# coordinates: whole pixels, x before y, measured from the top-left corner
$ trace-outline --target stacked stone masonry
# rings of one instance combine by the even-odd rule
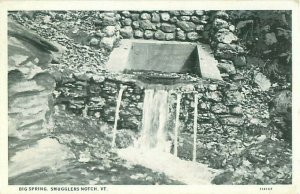
[[[95,32],[90,39],[90,45],[92,46],[104,48],[110,51],[117,46],[120,39],[152,39],[162,41],[175,41],[198,42],[209,43],[214,51],[214,55],[219,62],[219,69],[223,78],[238,81],[240,75],[236,76],[237,72],[235,69],[246,65],[245,50],[238,43],[238,37],[235,35],[236,31],[236,27],[231,24],[230,18],[226,11],[217,11],[211,10],[207,11],[199,10],[178,10],[168,11],[160,10],[158,11],[125,11],[101,12],[98,18],[94,20]]]
[[[96,81],[92,78],[84,80],[80,80],[75,75],[73,80],[68,80],[59,82],[56,89],[59,94],[55,105],[79,115],[85,115],[99,118],[102,121],[112,124],[114,123],[117,96],[121,85],[126,86],[122,98],[119,116],[118,126],[118,130],[128,130],[139,131],[141,128],[143,108],[144,93],[144,89],[140,88],[134,81],[122,81],[103,77],[103,79]],[[228,130],[234,130],[238,131],[240,126],[244,124],[243,112],[241,105],[243,98],[235,85],[222,82],[216,82],[208,81],[208,83],[202,83],[198,85],[193,85],[183,86],[176,91],[182,93],[180,117],[182,125],[182,130],[186,132],[192,132],[193,128],[194,96],[196,92],[199,96],[198,107],[198,118],[199,130],[209,130],[210,127],[216,130],[222,130],[225,128]],[[174,118],[176,103],[176,93],[172,93],[169,100],[170,104],[170,118]],[[171,123],[175,119],[170,119]]]

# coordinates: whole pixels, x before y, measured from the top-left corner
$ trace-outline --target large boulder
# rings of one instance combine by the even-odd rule
[[[9,129],[9,136],[22,137],[32,137],[32,136],[47,132],[47,128],[51,120],[52,98],[52,93],[55,87],[55,82],[54,77],[49,73],[48,66],[53,58],[52,52],[56,52],[59,51],[59,47],[31,32],[25,28],[11,20],[9,20],[8,25],[8,107]]]

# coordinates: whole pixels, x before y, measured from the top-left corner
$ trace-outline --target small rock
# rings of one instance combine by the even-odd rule
[[[98,19],[94,19],[96,20],[93,20],[94,25],[97,26],[101,26],[102,25],[102,21]]]
[[[85,81],[87,81],[91,78],[85,73],[87,72],[82,72],[84,73],[74,73],[73,75],[76,80]]]
[[[183,21],[189,21],[191,19],[190,16],[180,16],[180,19]]]
[[[214,20],[213,24],[214,28],[218,29],[227,28],[229,27],[228,21],[227,23],[225,20],[217,18],[217,19]]]
[[[220,123],[224,125],[233,126],[242,126],[244,123],[244,119],[242,117],[232,116],[227,116],[219,118]]]
[[[115,13],[113,12],[103,12],[105,13],[101,13],[100,17],[114,17],[115,15]]]
[[[235,31],[235,26],[234,25],[230,25],[229,28],[230,31],[233,32]]]
[[[115,38],[113,37],[104,37],[100,42],[100,47],[105,48],[111,51],[113,49],[115,41]]]
[[[170,23],[174,24],[178,22],[179,21],[177,17],[176,16],[172,16],[174,17],[170,18]]]
[[[142,38],[143,36],[143,32],[140,30],[135,30],[134,33],[134,37],[137,38]]]
[[[197,16],[192,16],[191,19],[191,21],[195,23],[196,24],[200,24],[201,22],[200,18]]]
[[[124,26],[126,27],[120,29],[120,35],[124,38],[132,38],[133,34],[133,30],[132,27],[128,26]]]
[[[105,79],[105,77],[103,76],[97,75],[93,75],[93,77],[92,77],[95,82],[100,83],[104,81]]]
[[[203,32],[204,30],[204,25],[196,25],[196,31]]]
[[[161,20],[164,21],[169,21],[170,17],[170,14],[168,13],[161,13],[160,16],[161,16]]]
[[[200,17],[201,21],[206,21],[209,19],[209,16],[205,15],[203,15]],[[208,22],[206,22],[206,23],[207,23]]]
[[[144,30],[153,30],[151,29],[155,30],[156,28],[151,22],[150,20],[143,20],[139,21],[139,23],[140,28],[142,28]]]
[[[265,34],[265,41],[266,45],[271,45],[277,43],[277,39],[275,33],[273,32],[271,33],[269,33]]]
[[[170,14],[173,15],[177,16],[180,15],[180,11],[176,10],[172,10],[174,11],[169,11]]]
[[[154,12],[153,14],[152,12],[152,16],[151,21],[154,23],[159,23],[160,21],[160,15],[159,14]]]
[[[153,31],[147,30],[144,32],[144,35],[145,39],[152,39],[153,37],[153,33],[154,35]]]
[[[89,162],[91,158],[91,156],[88,150],[84,150],[86,151],[80,153],[78,161],[84,163]]]
[[[198,40],[200,37],[198,33],[196,32],[191,32],[187,33],[187,38],[192,41]]]
[[[186,38],[186,33],[185,35],[184,31],[180,30],[178,30],[176,34],[176,38],[179,40],[185,40]]]
[[[219,18],[227,20],[229,19],[229,15],[224,11],[217,11],[214,15],[215,18]]]
[[[133,179],[140,179],[144,177],[146,175],[140,174],[142,173],[138,173],[134,175],[131,175],[130,178]]]
[[[212,101],[217,102],[221,102],[222,100],[222,94],[218,91],[212,91],[214,92],[209,92],[206,94],[206,98]]]
[[[240,104],[243,100],[243,97],[240,92],[236,91],[226,91],[225,94],[225,104],[228,105],[236,105]]]
[[[99,40],[96,38],[92,38],[90,41],[90,45],[95,46],[97,46],[99,44]]]
[[[125,19],[121,21],[121,24],[124,26],[131,26],[132,22],[133,21],[129,18],[125,18]]]
[[[211,106],[208,102],[204,103],[198,103],[198,107],[202,110],[210,110]]]
[[[139,22],[138,21],[134,21],[133,20],[132,25],[134,29],[138,29],[139,27]]]
[[[182,10],[184,11],[180,11],[180,14],[185,16],[189,16],[194,14],[194,11],[192,10]]]
[[[246,66],[247,64],[247,62],[245,56],[236,56],[233,61],[235,66],[238,67]]]
[[[229,75],[236,74],[236,70],[234,66],[232,61],[225,60],[221,60],[218,64],[218,69],[219,67],[220,72],[224,73],[228,73]]]
[[[120,14],[116,14],[115,17],[118,22],[121,18],[122,18]]]
[[[135,21],[139,20],[139,14],[138,14],[134,13],[136,14],[131,14],[131,18],[134,22]]]
[[[130,17],[130,15],[131,15],[129,11],[122,11],[121,14],[122,15],[125,17]]]
[[[151,19],[151,15],[148,13],[142,13],[141,15],[141,19],[146,20],[150,20]]]
[[[257,72],[256,74],[255,72],[254,78],[254,82],[260,87],[262,91],[266,91],[269,90],[270,86],[271,88],[271,83],[269,79],[266,76],[259,72]]]
[[[232,74],[231,79],[236,82],[246,79],[243,77],[244,76],[239,73],[233,75]]]
[[[216,56],[220,58],[227,59],[231,59],[236,58],[238,54],[243,54],[245,52],[243,48],[240,46],[236,44],[230,44],[218,43],[216,47],[215,53],[215,57]]]
[[[174,40],[175,38],[175,33],[165,33],[166,35],[166,40]]]
[[[95,36],[100,37],[100,38],[104,37],[104,33],[101,32],[101,30],[99,30],[95,32]]]
[[[112,26],[117,24],[117,22],[116,18],[112,17],[104,16],[102,19],[101,25],[106,26]]]
[[[216,114],[224,114],[229,113],[228,107],[221,103],[218,103],[211,106],[211,111]]]
[[[105,26],[102,30],[103,33],[108,37],[112,37],[114,34],[115,36],[116,28],[115,26]]]
[[[196,27],[196,26],[193,22],[183,21],[178,21],[177,24],[177,26],[181,29],[186,32],[194,31]]]
[[[156,31],[154,35],[155,39],[160,40],[164,40],[166,35],[165,34],[163,31],[159,30],[157,31]]]
[[[230,109],[230,113],[234,115],[242,115],[243,113],[243,111],[242,106],[238,105],[238,106],[231,107]]]
[[[235,36],[232,32],[228,31],[224,31],[226,32],[219,32],[215,34],[215,37],[218,42],[220,42],[228,44],[233,43],[231,42],[236,41],[238,40],[237,36]]]
[[[176,28],[176,26],[171,24],[166,23],[162,23],[161,26],[161,30],[164,32],[175,32]]]
[[[210,91],[214,91],[217,90],[218,86],[217,84],[209,84],[208,88]]]
[[[195,13],[196,15],[200,16],[204,15],[205,11],[201,10],[196,10]]]

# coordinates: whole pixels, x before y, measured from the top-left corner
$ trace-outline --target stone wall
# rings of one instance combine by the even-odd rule
[[[90,43],[91,46],[106,48],[112,50],[114,46],[118,46],[117,42],[119,38],[130,39],[151,39],[165,41],[175,41],[198,42],[209,43],[213,49],[214,55],[219,62],[219,68],[224,79],[228,78],[235,81],[239,79],[239,76],[235,76],[236,72],[235,68],[246,65],[245,51],[244,48],[239,45],[238,38],[235,34],[236,30],[235,26],[231,24],[231,19],[225,11],[221,11],[187,10],[178,10],[168,11],[161,10],[157,11],[126,11],[104,12],[99,14],[98,18],[94,20],[95,29],[95,33],[91,34]]]
[[[137,84],[133,79],[126,79],[126,77],[102,75],[97,75],[97,78],[91,77],[84,80],[73,74],[73,80],[63,80],[57,84],[56,93],[57,97],[56,106],[79,115],[95,117],[113,126],[115,115],[117,95],[121,85],[125,87],[122,98],[120,109],[118,124],[118,130],[128,130],[137,132],[141,130],[143,107],[144,93],[144,89]],[[217,132],[231,130],[238,132],[244,123],[242,105],[243,97],[240,93],[235,85],[223,82],[215,82],[207,80],[199,80],[199,84],[189,84],[181,86],[172,93],[169,100],[170,104],[170,126],[174,125],[175,117],[176,97],[176,93],[182,93],[180,116],[181,127],[180,131],[192,134],[193,129],[194,96],[197,92],[199,96],[198,105],[198,127],[199,131],[213,131]]]
[[[279,81],[281,76],[287,76],[285,83],[286,82],[291,82],[292,52],[292,12],[289,10],[270,10],[268,11],[253,10],[249,11],[229,11],[229,14],[232,19],[232,21],[236,26],[236,33],[240,40],[247,48],[249,55],[247,58],[247,63],[259,67],[264,74],[274,81]]]

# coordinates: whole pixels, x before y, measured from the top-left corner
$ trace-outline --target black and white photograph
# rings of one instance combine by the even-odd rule
[[[7,10],[7,67],[7,110],[8,130],[7,137],[8,186],[43,185],[61,185],[50,191],[64,191],[64,185],[276,185],[293,185],[293,143],[292,118],[292,49],[293,11],[289,9],[263,10],[259,9],[203,9],[196,7],[192,9],[137,9],[54,10]]]

